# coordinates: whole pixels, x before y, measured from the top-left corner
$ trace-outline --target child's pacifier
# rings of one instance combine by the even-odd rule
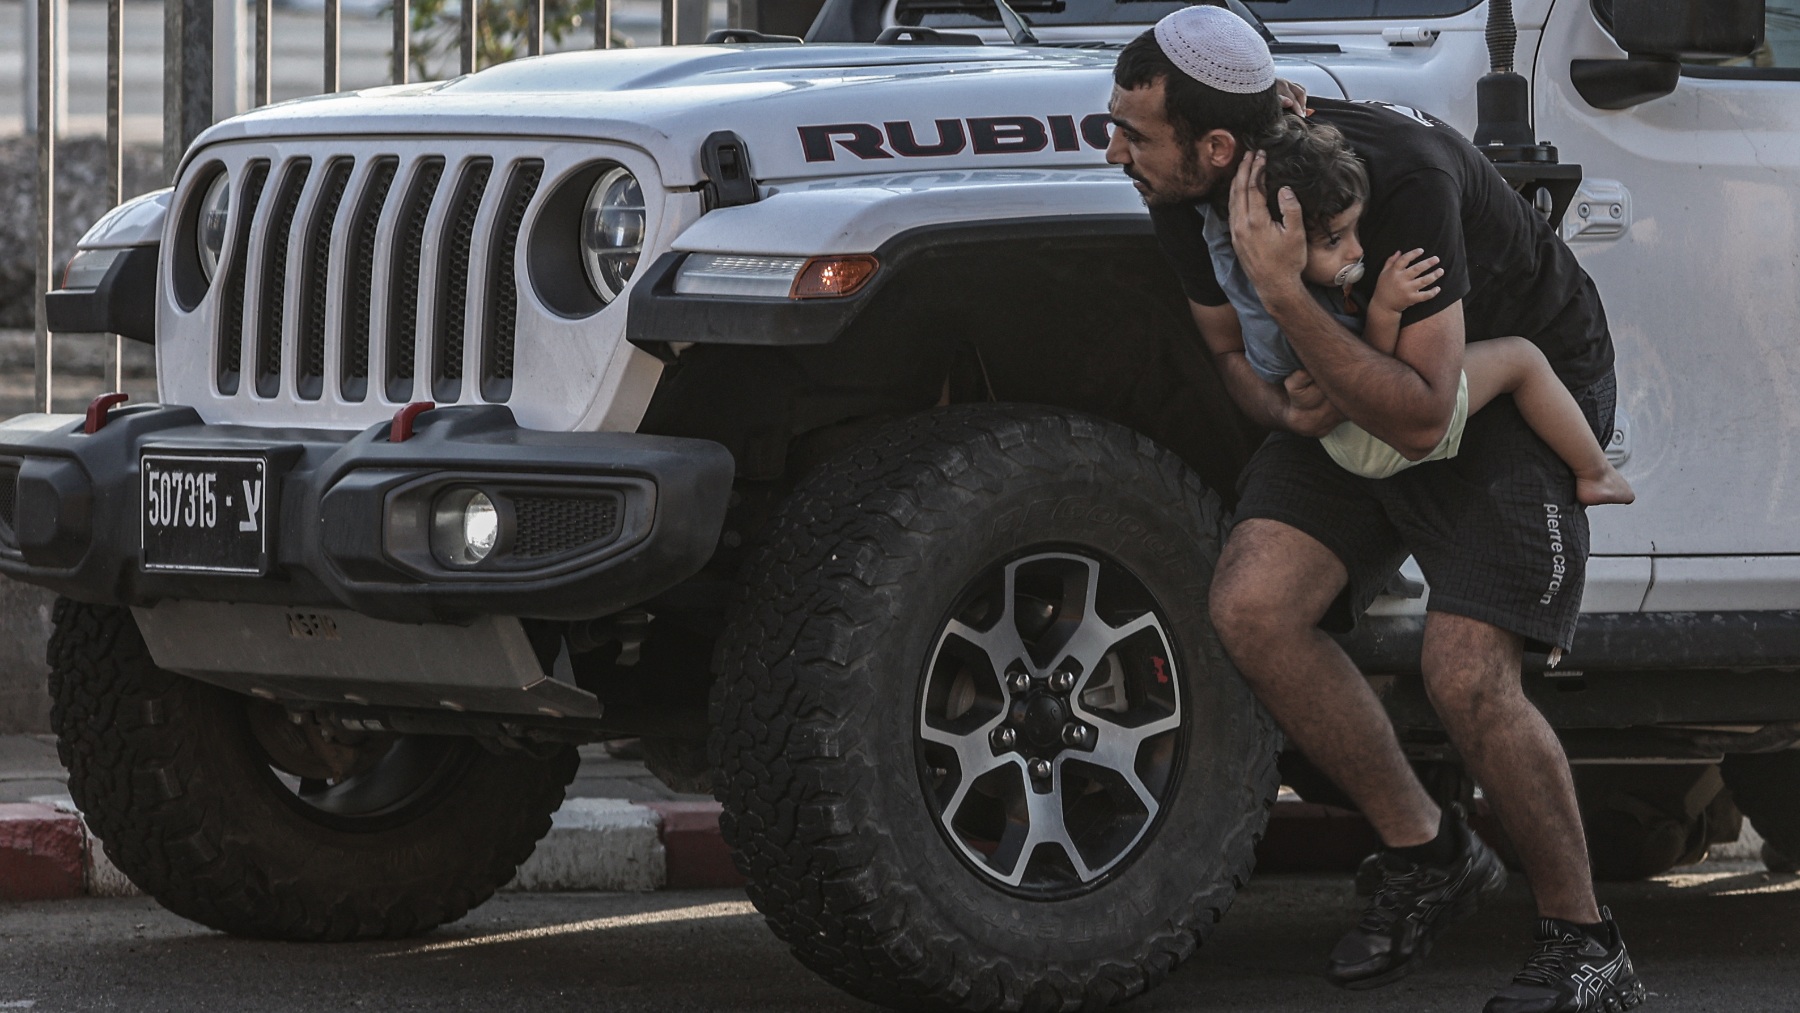
[[[1333,285],[1341,288],[1356,284],[1364,277],[1365,269],[1363,262],[1359,260],[1343,267],[1334,278]]]

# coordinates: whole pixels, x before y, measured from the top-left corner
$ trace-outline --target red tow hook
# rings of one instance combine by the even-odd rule
[[[413,437],[415,421],[420,414],[436,409],[435,402],[424,401],[407,404],[395,413],[390,429],[390,443],[406,442]]]
[[[110,411],[115,407],[129,400],[129,395],[122,392],[113,392],[99,395],[91,402],[86,411],[84,432],[89,435],[97,433],[107,425]]]

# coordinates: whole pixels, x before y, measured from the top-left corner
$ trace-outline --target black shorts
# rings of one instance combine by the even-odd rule
[[[1348,570],[1349,583],[1320,624],[1331,632],[1348,632],[1408,555],[1414,556],[1430,586],[1429,610],[1467,616],[1518,634],[1534,650],[1571,647],[1584,584],[1590,534],[1584,509],[1575,501],[1573,473],[1525,424],[1510,397],[1501,397],[1469,417],[1457,457],[1415,466],[1384,480],[1364,479],[1334,464],[1317,440],[1276,432],[1257,450],[1240,479],[1237,521],[1258,517],[1283,522],[1318,540],[1334,553]],[[1602,446],[1611,435],[1617,383],[1610,375],[1574,393]]]

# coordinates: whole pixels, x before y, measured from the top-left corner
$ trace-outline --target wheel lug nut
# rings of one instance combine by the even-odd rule
[[[1091,730],[1086,726],[1077,722],[1070,722],[1063,727],[1061,735],[1063,744],[1074,747],[1086,747],[1091,741]]]
[[[1028,770],[1033,779],[1042,780],[1049,778],[1051,773],[1051,765],[1049,761],[1041,758],[1034,758],[1028,762]]]
[[[1056,670],[1049,678],[1049,688],[1055,693],[1066,693],[1073,689],[1076,681],[1075,673],[1065,668]]]
[[[1030,679],[1026,672],[1019,671],[1013,673],[1009,679],[1009,687],[1012,693],[1019,694],[1026,692],[1030,685]]]
[[[1008,727],[1001,727],[993,733],[992,741],[995,748],[1001,750],[1010,750],[1016,745],[1017,735],[1015,729]]]

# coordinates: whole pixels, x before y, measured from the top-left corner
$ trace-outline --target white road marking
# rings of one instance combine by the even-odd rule
[[[416,956],[476,947],[526,941],[576,934],[667,923],[745,916],[755,914],[754,906],[746,901],[725,902],[580,921],[447,941],[381,954],[382,957]]]

